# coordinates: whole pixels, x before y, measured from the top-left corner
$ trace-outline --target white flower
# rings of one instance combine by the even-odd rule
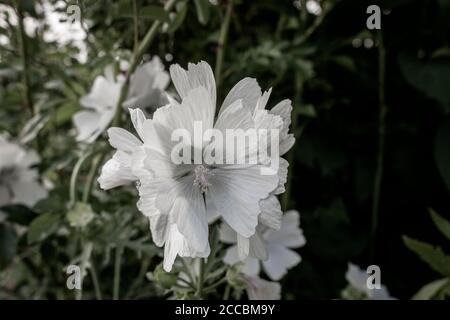
[[[273,203],[274,195],[286,179],[275,175],[261,175],[261,168],[268,164],[238,165],[175,164],[171,158],[171,152],[176,144],[170,135],[177,129],[185,129],[193,136],[193,126],[195,121],[201,121],[203,132],[212,128],[222,131],[229,129],[247,129],[259,127],[271,128],[273,121],[264,122],[264,120],[278,119],[276,125],[282,129],[285,125],[282,116],[275,113],[290,110],[290,104],[282,103],[273,114],[264,110],[268,94],[263,95],[255,80],[247,78],[238,83],[230,92],[223,103],[216,121],[214,121],[216,106],[216,87],[212,70],[206,62],[197,64],[189,64],[187,71],[176,65],[172,65],[170,71],[173,83],[181,99],[181,104],[171,98],[169,104],[156,110],[152,119],[146,119],[140,110],[131,111],[132,120],[140,140],[121,128],[112,128],[108,130],[111,145],[118,150],[112,159],[106,163],[99,181],[102,188],[106,189],[139,179],[138,187],[140,196],[138,207],[149,219],[154,242],[159,246],[165,246],[164,265],[165,270],[170,270],[177,255],[185,257],[205,257],[209,255],[208,230],[208,221],[221,216],[241,237],[249,238],[254,235],[260,214],[264,205],[259,202]],[[287,134],[280,136],[280,143],[292,144],[293,137]],[[260,151],[256,145],[256,149],[246,148],[246,155],[254,155]],[[287,165],[280,165],[280,175],[287,174]],[[207,149],[209,140],[202,146],[201,155]],[[265,217],[269,221],[278,219]]]
[[[125,77],[121,74],[114,76],[113,66],[108,66],[105,70],[104,75],[101,75],[96,78],[89,94],[80,99],[80,104],[86,109],[76,113],[73,118],[74,123],[77,129],[78,133],[76,140],[80,142],[91,143],[109,126],[115,115],[120,93]],[[156,55],[151,61],[139,66],[130,78],[130,86],[127,99],[123,102],[123,107],[128,108],[154,108],[167,102],[164,91],[169,82],[169,77],[160,59]]]
[[[369,276],[366,272],[362,270],[356,265],[349,263],[347,271],[345,277],[348,282],[351,286],[353,288],[359,291],[363,294],[370,300],[391,300],[396,298],[391,297],[386,287],[383,284],[379,289],[373,288],[375,289],[370,289],[367,285],[367,280]]]
[[[38,163],[40,159],[37,153],[33,151],[27,151],[17,144],[9,142],[5,138],[0,136],[0,206],[11,204],[22,204],[32,206],[38,201],[47,196],[47,191],[38,181],[38,170],[31,167]]]
[[[245,274],[251,276],[257,276],[260,272],[260,260],[262,260],[262,265],[265,272],[272,280],[280,280],[286,273],[288,269],[293,267],[301,261],[301,257],[294,251],[289,249],[302,247],[306,242],[302,231],[299,227],[299,213],[294,210],[289,210],[283,215],[280,230],[275,230],[268,228],[261,223],[260,224],[255,235],[250,238],[248,246],[249,257],[244,257],[240,254],[238,245],[231,246],[227,251],[224,257],[224,262],[231,265],[242,261],[243,265],[241,271]],[[220,231],[221,240],[226,243],[234,243],[242,241],[226,224],[223,224]]]
[[[262,279],[256,276],[244,276],[244,281],[246,285],[246,289],[249,300],[280,300],[281,296],[281,285],[277,282],[273,282]]]

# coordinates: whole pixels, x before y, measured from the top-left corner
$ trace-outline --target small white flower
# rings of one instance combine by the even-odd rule
[[[243,265],[241,271],[245,274],[251,276],[257,276],[260,272],[260,260],[262,260],[263,271],[273,280],[279,281],[286,273],[288,269],[294,267],[301,261],[301,256],[291,249],[302,247],[306,242],[303,233],[299,226],[300,218],[298,211],[290,210],[283,215],[280,230],[275,230],[268,228],[261,223],[258,225],[257,232],[249,240],[247,244],[249,254],[248,258],[240,253],[239,245],[230,246],[227,251],[224,257],[224,262],[232,265],[242,261]],[[237,236],[235,232],[229,228],[226,224],[223,224],[220,231],[221,240],[226,243],[239,243],[245,240]]]
[[[80,104],[86,109],[76,113],[73,117],[73,121],[76,127],[78,132],[76,140],[80,142],[91,143],[109,126],[115,115],[121,89],[125,79],[122,74],[114,75],[113,66],[108,66],[105,70],[104,75],[101,75],[96,78],[89,94],[80,99]],[[130,86],[127,99],[123,102],[123,107],[128,108],[141,108],[153,111],[155,107],[166,103],[165,89],[169,82],[169,76],[159,58],[156,55],[152,60],[139,66],[130,78]]]
[[[277,282],[273,282],[262,279],[257,276],[244,276],[244,281],[246,285],[246,289],[249,300],[280,300],[281,296],[281,285]]]
[[[261,90],[254,79],[245,78],[233,88],[223,102],[217,120],[215,120],[216,100],[216,86],[211,68],[207,63],[189,64],[187,71],[176,65],[172,65],[169,73],[181,99],[180,103],[170,98],[169,104],[156,110],[152,119],[146,119],[140,110],[131,111],[131,118],[140,140],[125,130],[118,128],[112,128],[108,130],[111,145],[118,150],[111,160],[106,163],[99,181],[102,188],[107,189],[132,181],[139,180],[138,186],[140,197],[138,207],[149,219],[154,242],[159,246],[165,246],[164,269],[170,271],[177,255],[184,257],[207,257],[210,250],[208,240],[208,222],[221,217],[242,237],[249,238],[254,235],[262,209],[267,208],[265,217],[261,218],[270,224],[279,219],[270,217],[272,208],[280,208],[276,195],[286,180],[287,162],[281,161],[279,175],[261,175],[261,168],[268,164],[239,165],[175,164],[170,157],[176,142],[172,141],[172,133],[178,129],[186,129],[193,137],[194,123],[200,120],[203,132],[213,128],[223,132],[227,129],[284,128],[289,122],[290,103],[284,102],[274,111],[266,112],[265,107],[269,93],[262,95]],[[286,134],[280,136],[280,144],[286,144],[285,151],[293,144],[293,137],[287,133],[286,127]],[[256,154],[260,151],[257,145],[244,150],[247,156]],[[204,158],[209,141],[206,141],[201,150]]]
[[[17,144],[9,142],[4,137],[0,136],[0,206],[11,204],[23,204],[28,206],[32,206],[38,201],[46,197],[48,192],[38,181],[39,178],[37,169],[31,167],[38,163],[40,159],[38,155],[35,151],[27,151]]]
[[[396,298],[391,297],[385,285],[381,285],[381,289],[375,289],[377,288],[372,289],[368,288],[367,284],[367,280],[369,276],[367,273],[356,265],[349,262],[347,271],[345,275],[346,280],[347,280],[351,287],[359,291],[365,295],[369,300],[391,300]]]

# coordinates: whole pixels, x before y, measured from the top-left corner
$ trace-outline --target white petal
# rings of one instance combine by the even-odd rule
[[[250,237],[249,244],[249,256],[256,258],[260,260],[265,260],[269,257],[268,256],[266,248],[266,244],[261,235],[259,231],[257,230],[254,235]]]
[[[198,188],[193,188],[193,177],[186,176],[178,180],[176,185],[172,188],[166,191],[158,194],[156,201],[157,208],[162,210],[160,203],[163,202],[171,205],[170,213],[169,213],[171,221],[177,224],[178,230],[186,239],[190,247],[199,252],[209,252],[208,231],[208,226],[204,201],[203,196]],[[173,195],[167,193],[175,193],[175,198],[172,202]]]
[[[251,276],[258,275],[260,271],[260,262],[256,259],[251,257],[247,257],[244,261],[239,258],[237,246],[233,246],[229,248],[228,248],[223,259],[223,260],[226,264],[233,265],[240,263],[241,267],[240,272]]]
[[[289,164],[288,161],[283,158],[280,157],[279,160],[278,176],[279,180],[278,186],[274,192],[277,195],[285,192],[285,185],[287,181],[288,169]]]
[[[100,176],[97,180],[99,183],[101,189],[106,190],[120,186],[125,185],[137,180],[136,176],[132,173],[131,166],[131,155],[119,150],[114,154],[113,158],[109,160],[103,165]]]
[[[245,279],[247,283],[246,289],[249,300],[280,300],[281,296],[281,285],[277,282],[272,282],[264,280],[256,276],[252,277],[246,277]]]
[[[166,135],[170,136],[175,129],[187,129],[193,138],[194,130],[194,121],[201,121],[203,132],[208,129],[212,128],[214,117],[214,106],[205,88],[203,87],[198,87],[198,88],[190,90],[183,99],[181,105],[168,105],[157,109],[153,117],[153,121],[167,130]]]
[[[261,96],[262,92],[260,87],[257,82],[255,78],[244,78],[235,85],[230,91],[223,102],[219,114],[219,116],[231,105],[236,101],[241,100],[244,107],[248,111],[253,114],[256,105],[258,100]]]
[[[171,65],[170,70],[170,74],[175,87],[177,91],[182,99],[187,96],[190,91],[199,87],[202,87],[206,89],[212,103],[214,107],[213,114],[215,113],[216,99],[216,86],[213,73],[211,68],[208,63],[202,61],[197,64],[189,63],[187,71],[179,66],[179,64]]]
[[[250,239],[242,236],[239,234],[237,234],[237,241],[238,255],[240,260],[245,260],[248,256],[249,255]]]
[[[261,213],[259,217],[260,222],[264,225],[272,229],[276,230],[280,229],[281,225],[282,218],[282,214],[281,206],[276,196],[272,195],[267,198],[260,201]]]
[[[74,124],[77,130],[78,134],[76,138],[77,141],[85,141],[91,138],[94,134],[99,133],[99,123],[101,115],[94,111],[81,111],[74,114],[73,119]]]
[[[259,204],[260,200],[267,198],[270,192],[274,190],[278,182],[278,178],[274,175],[261,175],[260,166],[255,166],[242,169],[232,168],[214,169],[210,179],[211,186],[205,196],[207,208],[211,206],[215,207],[227,223],[238,233],[247,238],[253,235],[258,221],[258,216],[261,211]]]
[[[138,140],[135,136],[126,130],[121,128],[113,127],[108,129],[109,141],[112,147],[116,148],[116,149],[132,153],[134,150],[142,145],[142,142]]]
[[[267,274],[272,280],[279,280],[286,274],[288,269],[293,267],[297,265],[301,260],[300,256],[295,252],[282,246],[278,245],[268,245],[268,259],[262,262],[264,270]]]
[[[291,123],[291,119],[292,107],[291,101],[289,99],[285,99],[277,104],[277,105],[270,110],[270,113],[281,116],[283,120],[283,125],[282,129],[280,133],[280,156],[287,152],[291,149],[295,142],[295,138],[293,134],[289,132],[289,127]]]
[[[39,183],[36,181],[17,181],[11,185],[12,192],[14,196],[13,198],[13,202],[23,204],[28,206],[32,206],[42,199],[46,198],[48,194],[47,190]]]
[[[300,222],[299,221],[300,217],[298,212],[294,210],[290,210],[283,215],[282,220],[281,228],[277,231],[268,230],[265,234],[265,238],[268,243],[280,245],[291,248],[297,248],[303,246],[306,242],[303,232],[299,226]]]
[[[364,271],[360,269],[357,265],[350,263],[348,263],[348,268],[346,272],[345,277],[349,284],[354,288],[359,290],[363,292],[367,291],[367,283],[368,274]]]
[[[138,108],[133,109],[129,109],[131,120],[136,131],[141,139],[144,141],[144,124],[146,121],[146,117],[142,110]]]

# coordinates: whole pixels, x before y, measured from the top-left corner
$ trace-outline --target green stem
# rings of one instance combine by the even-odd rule
[[[219,88],[221,80],[221,75],[224,56],[224,52],[229,28],[231,15],[233,6],[233,0],[228,0],[225,16],[221,27],[219,36],[217,52],[216,58],[215,73],[216,87]]]
[[[91,165],[90,172],[89,170],[87,181],[86,181],[83,193],[82,202],[87,203],[89,199],[98,168],[102,161],[105,155],[104,153],[100,153],[102,154],[97,154],[93,159]]]
[[[24,93],[25,103],[26,108],[30,111],[31,115],[35,115],[35,112],[32,100],[31,91],[30,81],[29,76],[29,65],[28,56],[27,43],[24,25],[23,21],[24,17],[21,9],[20,2],[16,0],[16,9],[18,17],[18,25],[20,37],[21,48],[22,72],[22,84]]]
[[[99,281],[95,266],[92,260],[92,258],[90,262],[90,267],[89,269],[91,274],[94,287],[95,295],[97,300],[102,300],[102,295]]]
[[[200,298],[202,298],[203,289],[204,283],[204,271],[205,263],[203,258],[199,258],[200,260],[200,268],[198,277],[197,281],[197,285],[196,296]]]
[[[123,248],[121,245],[117,245],[115,258],[114,271],[114,279],[113,296],[113,300],[117,300],[119,299],[120,289],[120,284],[121,264],[122,256],[123,252]]]
[[[132,0],[133,10],[134,31],[134,52],[137,52],[139,44],[139,14],[138,9],[137,0]]]
[[[120,92],[119,99],[116,106],[116,113],[113,122],[113,126],[118,126],[120,123],[121,107],[128,94],[130,78],[133,73],[141,61],[142,57],[146,51],[148,47],[152,42],[158,30],[161,25],[161,21],[155,21],[150,28],[146,34],[144,38],[138,47],[133,57],[123,85]],[[168,0],[164,7],[165,10],[168,11],[173,7],[177,0]]]
[[[371,229],[372,243],[372,258],[375,250],[375,243],[378,224],[381,188],[384,168],[385,139],[386,133],[386,121],[387,107],[385,101],[385,87],[386,55],[385,47],[384,46],[382,32],[379,30],[379,46],[378,50],[379,60],[378,79],[379,83],[378,92],[379,104],[378,127],[378,145],[376,170],[375,174],[373,194],[372,219]]]
[[[223,297],[223,300],[228,300],[230,295],[231,289],[231,287],[228,283],[227,286],[226,285]]]
[[[69,193],[70,197],[69,207],[71,207],[75,204],[76,200],[76,183],[78,175],[82,165],[87,158],[91,155],[91,154],[90,150],[81,155],[74,167],[74,168],[71,175],[70,184],[70,189]]]

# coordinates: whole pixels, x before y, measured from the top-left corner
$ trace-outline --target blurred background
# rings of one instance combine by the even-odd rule
[[[436,270],[433,263],[450,265],[450,259],[426,248],[409,250],[403,239],[404,235],[442,248],[444,252],[450,253],[449,242],[433,223],[430,208],[446,219],[450,220],[450,3],[444,0],[328,1],[311,0],[255,1],[235,0],[233,6],[223,62],[223,75],[219,95],[220,102],[236,82],[247,76],[256,78],[263,89],[273,88],[270,106],[285,98],[293,100],[294,111],[292,127],[298,141],[288,155],[290,166],[288,189],[281,199],[284,209],[297,209],[301,214],[301,225],[308,243],[299,250],[303,260],[282,281],[284,299],[336,299],[347,284],[344,276],[349,261],[364,267],[373,264],[380,265],[382,282],[394,297],[408,299],[427,283],[450,275]],[[33,226],[31,240],[29,226],[38,215],[50,213],[64,217],[71,171],[78,157],[71,116],[80,109],[79,99],[88,92],[93,81],[112,61],[129,60],[129,52],[133,50],[133,19],[131,1],[82,1],[0,1],[0,129],[15,138],[33,115],[40,114],[38,138],[28,143],[41,154],[40,172],[53,187],[49,198],[30,209],[20,205],[5,206],[0,224],[0,257],[3,279],[0,283],[0,298],[69,298],[60,284],[65,282],[63,269],[76,253],[77,232],[65,228],[63,218]],[[163,22],[162,30],[148,49],[148,57],[158,55],[166,66],[204,60],[213,65],[216,57],[220,29],[228,1],[179,1],[169,15],[161,10],[161,1],[136,0],[140,9],[139,36],[143,37],[155,19]],[[131,283],[128,298],[152,298],[152,290],[142,277],[136,282],[133,275],[142,273],[156,263],[151,257],[157,253],[144,236],[148,230],[135,207],[135,193],[112,190],[107,196],[94,186],[91,204],[95,212],[110,211],[89,232],[101,244],[95,247],[100,279],[112,278],[110,250],[115,246],[112,234],[119,231],[125,247],[123,283]],[[381,30],[369,30],[366,25],[368,5],[381,7]],[[72,19],[73,4],[81,8],[80,20]]]

